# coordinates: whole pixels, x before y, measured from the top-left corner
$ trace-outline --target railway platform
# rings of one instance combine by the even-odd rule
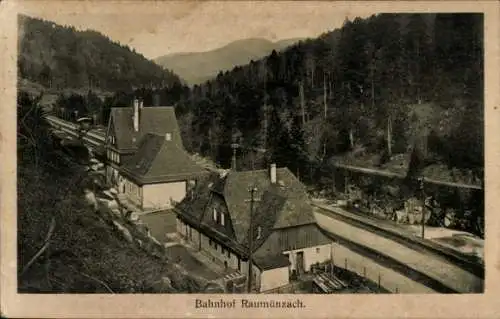
[[[312,204],[323,212],[337,219],[355,226],[378,234],[415,250],[434,254],[470,272],[479,277],[484,278],[483,241],[467,233],[434,227],[426,227],[425,231],[426,235],[424,239],[420,237],[421,231],[420,225],[403,225],[359,213],[350,212],[340,207],[330,204],[324,200],[318,199],[313,199]]]

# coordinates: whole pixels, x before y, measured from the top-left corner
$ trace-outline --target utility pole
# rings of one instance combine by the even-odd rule
[[[232,143],[231,146],[231,147],[233,151],[231,167],[232,170],[236,171],[236,150],[240,145],[236,143]]]
[[[252,270],[253,264],[253,216],[254,202],[256,201],[254,195],[257,190],[258,189],[254,186],[249,189],[250,195],[251,193],[250,206],[250,212],[249,235],[249,250],[248,267],[247,290],[248,293],[251,293],[252,289],[253,269]]]
[[[422,202],[422,208],[421,227],[421,235],[422,239],[425,239],[425,200],[424,181],[424,177],[422,176],[418,178],[419,184],[419,191],[421,192]]]

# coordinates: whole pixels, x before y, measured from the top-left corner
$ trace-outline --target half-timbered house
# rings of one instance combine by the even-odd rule
[[[252,277],[253,288],[257,291],[265,291],[288,284],[292,274],[301,274],[309,271],[313,264],[331,259],[331,241],[321,230],[317,224],[304,185],[286,168],[277,168],[272,164],[270,169],[243,172],[231,171],[223,176],[213,174],[204,178],[184,200],[176,207],[177,219],[177,231],[194,246],[225,266],[248,275],[250,254],[252,252]],[[253,214],[251,215],[249,186],[255,188]]]

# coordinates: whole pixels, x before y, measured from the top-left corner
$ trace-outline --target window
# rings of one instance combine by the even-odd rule
[[[171,133],[166,133],[166,139],[167,141],[171,141],[172,137],[171,138]]]
[[[224,226],[225,224],[225,216],[223,212],[221,212],[220,216],[221,214],[221,225]]]
[[[320,253],[320,248],[316,248],[316,253]]]
[[[222,245],[221,247],[221,250],[222,254],[225,254],[225,249]]]
[[[261,230],[262,232],[261,226],[258,226],[257,231],[257,239],[260,239],[261,237]]]
[[[209,239],[209,246],[212,246],[213,243],[211,239]]]
[[[230,259],[230,251],[226,249],[228,259],[229,257]]]
[[[215,207],[213,209],[213,220],[216,221],[217,221],[217,211]]]
[[[216,243],[214,243],[214,246],[215,250],[218,250],[218,244]]]
[[[241,271],[241,261],[239,257],[238,260],[238,270]]]

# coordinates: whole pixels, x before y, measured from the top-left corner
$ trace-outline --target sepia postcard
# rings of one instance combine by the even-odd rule
[[[494,318],[499,316],[499,219],[498,215],[500,139],[499,4],[492,1],[385,1],[53,1],[5,1],[1,3],[1,175],[1,315],[7,318],[296,318],[367,317]]]

